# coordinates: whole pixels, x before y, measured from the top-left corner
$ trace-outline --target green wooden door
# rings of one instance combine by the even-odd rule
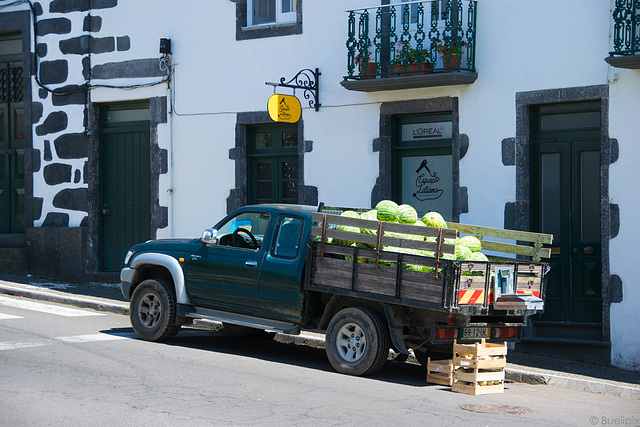
[[[111,105],[101,108],[100,159],[100,271],[117,271],[121,268],[124,256],[131,245],[149,240],[152,236],[151,230],[150,141],[150,124],[148,120],[148,103],[140,105]]]
[[[548,277],[544,320],[598,323],[602,321],[602,275],[601,223],[600,152],[599,128],[600,114],[596,103],[573,106],[551,106],[538,110],[535,116],[536,130],[532,135],[531,167],[532,187],[532,230],[554,234],[554,243],[552,248],[551,269]]]
[[[24,120],[23,97],[23,70],[21,62],[5,62],[0,64],[0,233],[24,233],[24,184],[25,180],[24,169]]]
[[[264,125],[249,128],[248,133],[248,204],[273,203],[298,203],[298,138],[297,125]]]

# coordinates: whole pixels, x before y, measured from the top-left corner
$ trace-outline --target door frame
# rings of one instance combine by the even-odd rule
[[[505,162],[503,157],[503,163],[516,166],[516,202],[505,205],[505,227],[526,231],[530,230],[530,135],[531,127],[529,121],[531,107],[546,104],[583,101],[599,101],[601,114],[600,132],[601,168],[600,184],[601,192],[600,206],[601,220],[602,268],[602,336],[605,341],[610,341],[610,306],[612,302],[621,302],[614,297],[620,293],[616,287],[620,285],[610,272],[610,240],[616,236],[619,228],[618,207],[609,203],[609,165],[617,160],[617,141],[609,138],[609,85],[592,86],[554,89],[516,93],[516,136],[513,142],[513,156],[507,156],[518,160],[511,163]],[[508,147],[509,143],[506,139],[503,143],[503,154]]]
[[[100,248],[99,244],[101,207],[100,202],[100,138],[100,118],[99,114],[101,103],[90,102],[88,108],[88,122],[86,136],[89,144],[88,153],[87,170],[92,172],[84,176],[88,184],[89,198],[89,214],[82,225],[87,227],[87,253],[86,270],[90,275],[91,280],[107,280],[120,274],[100,271],[99,264]],[[167,123],[167,97],[154,97],[149,99],[150,117],[150,130],[151,192],[150,196],[151,206],[151,238],[155,240],[159,229],[166,228],[169,224],[169,206],[160,206],[160,175],[167,174],[169,154],[168,150],[158,146],[158,125]],[[119,100],[114,100],[108,104],[117,104]],[[128,100],[122,100],[123,104]]]

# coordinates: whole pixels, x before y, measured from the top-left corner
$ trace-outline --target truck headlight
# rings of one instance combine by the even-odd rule
[[[124,264],[126,267],[129,263],[134,253],[132,250],[129,250],[126,255],[124,259]]]

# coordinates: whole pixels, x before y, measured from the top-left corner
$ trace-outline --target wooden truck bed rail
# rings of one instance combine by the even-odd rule
[[[543,256],[547,253],[541,245],[552,240],[553,236],[456,224],[446,229],[424,227],[320,213],[313,213],[312,241],[309,245],[311,268],[304,288],[411,306],[475,314],[489,314],[489,310],[506,310],[516,314],[532,313],[542,309],[542,305],[522,306],[510,301],[496,301],[497,297],[506,292],[538,300],[544,299],[546,274],[550,268],[544,263],[495,257],[489,261],[457,261],[449,259],[455,254],[455,246],[444,240],[457,238],[458,231],[478,236],[516,239],[520,241],[531,241],[540,247],[531,247],[502,243],[486,246],[489,242],[483,239],[483,249],[532,256]],[[535,248],[533,255],[521,248]],[[432,256],[425,256],[420,251],[429,251]],[[431,237],[433,241],[425,241],[422,237]]]

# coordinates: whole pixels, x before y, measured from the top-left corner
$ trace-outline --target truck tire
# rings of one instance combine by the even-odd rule
[[[330,322],[326,331],[325,348],[328,359],[335,370],[340,373],[359,376],[373,374],[382,368],[389,354],[390,342],[388,329],[381,316],[375,312],[364,308],[345,308],[337,313]]]
[[[154,279],[147,279],[138,285],[134,291],[131,299],[130,310],[130,320],[135,333],[143,340],[159,342],[173,338],[180,329],[180,325],[176,323],[176,299],[174,293],[167,283],[163,281]]]

